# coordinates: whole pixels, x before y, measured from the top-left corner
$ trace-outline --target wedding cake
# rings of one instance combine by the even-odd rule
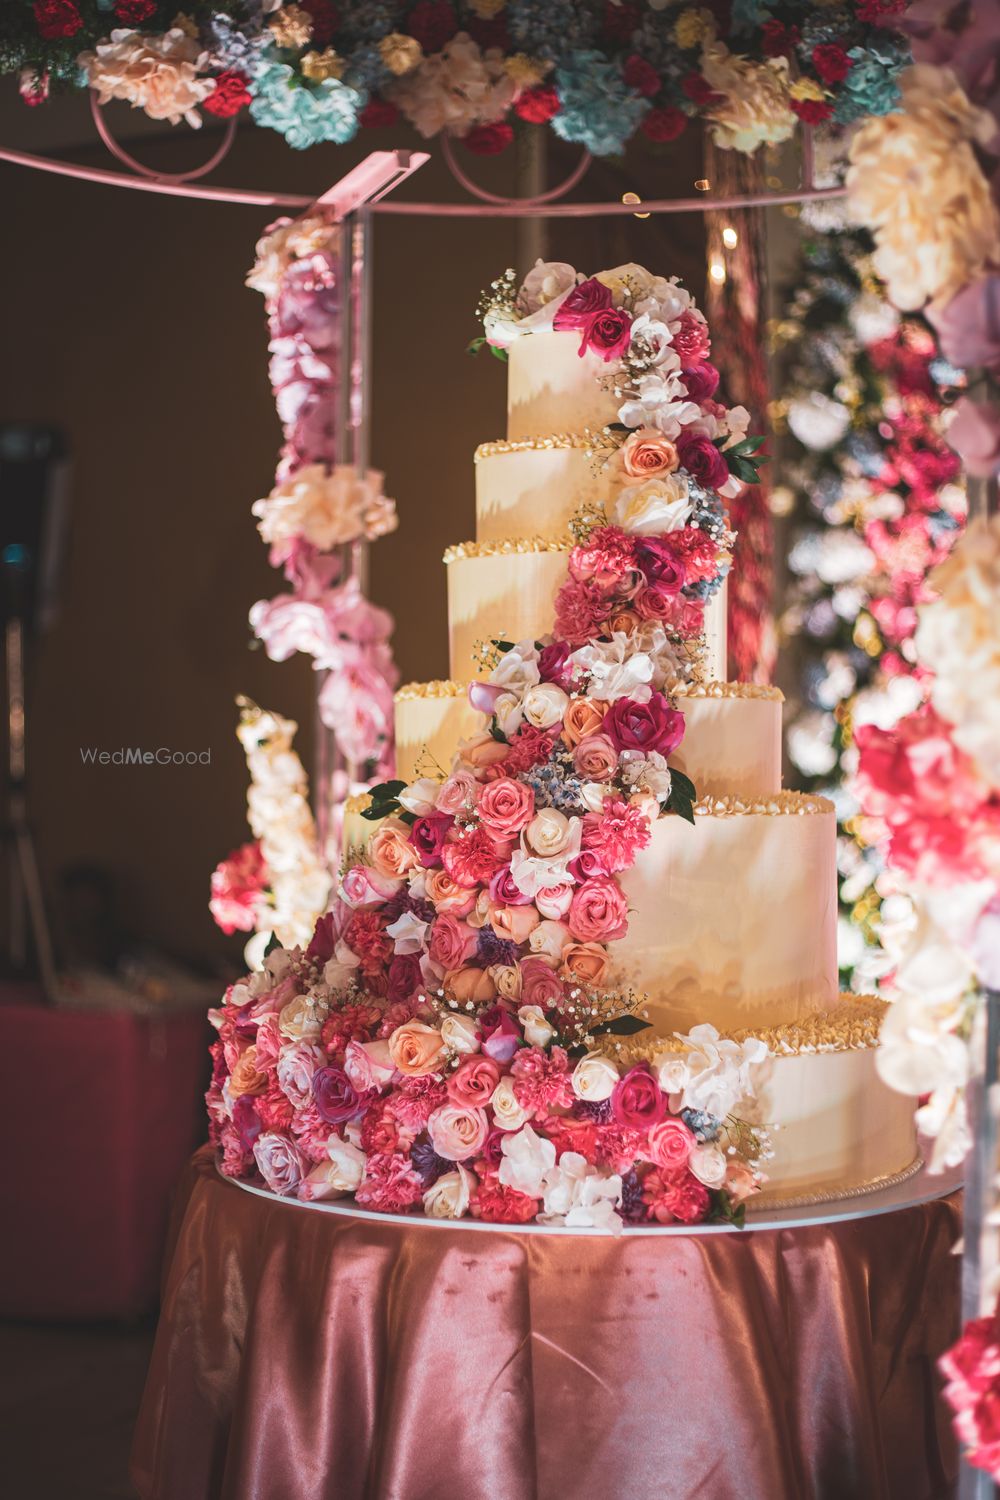
[[[873,1067],[881,1002],[837,992],[835,812],[826,798],[781,791],[781,694],[774,688],[726,682],[725,581],[732,546],[724,501],[757,476],[747,412],[720,404],[705,320],[681,285],[632,264],[585,279],[568,265],[539,263],[519,288],[509,272],[483,296],[484,340],[508,359],[508,433],[476,451],[476,538],[447,550],[450,679],[410,684],[396,695],[397,778],[349,808],[341,895],[305,953],[271,952],[263,972],[232,988],[213,1018],[220,1032],[209,1108],[225,1171],[310,1200],[352,1193],[369,1209],[611,1227],[627,1223],[741,1219],[744,1205],[809,1202],[869,1191],[916,1169],[912,1102],[886,1089]]]

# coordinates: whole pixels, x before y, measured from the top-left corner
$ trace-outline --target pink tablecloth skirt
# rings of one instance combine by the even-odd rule
[[[255,1197],[218,1178],[208,1153],[198,1154],[178,1215],[162,1315],[133,1454],[133,1478],[143,1500],[735,1500],[925,1500],[951,1495],[956,1464],[934,1365],[957,1331],[957,1197],[834,1226],[710,1236],[565,1237],[354,1221]]]

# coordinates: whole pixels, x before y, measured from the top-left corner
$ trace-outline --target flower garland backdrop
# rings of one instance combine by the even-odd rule
[[[898,313],[880,291],[871,266],[872,241],[865,231],[846,224],[839,204],[804,209],[801,262],[782,318],[772,331],[783,367],[782,396],[772,407],[784,444],[779,510],[791,515],[790,580],[781,626],[784,637],[796,640],[799,690],[786,721],[786,748],[801,788],[833,797],[837,805],[841,917],[838,944],[842,986],[871,994],[886,966],[876,935],[884,900],[894,888],[877,849],[862,838],[857,803],[845,783],[857,767],[856,730],[867,723],[887,728],[922,701],[927,675],[915,657],[916,607],[930,598],[926,573],[947,555],[964,525],[965,500],[957,458],[943,438],[948,406],[963,380],[941,355],[929,326],[920,315]]]
[[[717,145],[745,152],[790,138],[798,122],[845,124],[895,107],[897,74],[907,59],[906,43],[893,28],[903,0],[859,0],[829,8],[798,3],[738,4],[708,8],[650,0],[366,0],[336,5],[329,0],[222,0],[179,7],[154,0],[13,0],[0,27],[0,71],[18,73],[25,102],[42,104],[53,87],[88,87],[101,103],[121,99],[157,119],[199,127],[203,112],[226,120],[247,111],[255,123],[279,131],[293,148],[350,140],[361,127],[390,125],[402,117],[426,138],[445,132],[481,154],[502,151],[512,140],[513,122],[549,123],[556,136],[601,155],[619,153],[636,134],[657,145],[674,140],[697,118],[704,121]]]
[[[683,287],[632,265],[583,279],[569,265],[538,265],[519,288],[512,274],[498,278],[483,299],[485,337],[496,349],[548,328],[570,330],[606,367],[600,383],[618,395],[620,424],[595,435],[595,451],[614,492],[607,514],[590,505],[575,515],[566,576],[553,601],[553,631],[538,640],[490,642],[488,677],[469,688],[483,730],[460,743],[448,772],[375,786],[364,813],[373,831],[347,858],[336,899],[306,946],[271,946],[261,971],[230,988],[217,1012],[209,1117],[225,1174],[309,1201],[352,1194],[367,1209],[512,1223],[542,1222],[614,1230],[639,1222],[741,1221],[743,1201],[761,1185],[770,1151],[767,1131],[754,1117],[757,1071],[770,1054],[760,1038],[722,1038],[711,1026],[642,1044],[644,997],[615,986],[612,946],[628,931],[629,909],[620,877],[650,842],[652,823],[665,815],[694,819],[696,788],[668,763],[686,728],[674,691],[697,673],[707,599],[721,587],[732,548],[721,494],[753,479],[759,439],[746,437],[747,412],[718,403],[706,322]]]

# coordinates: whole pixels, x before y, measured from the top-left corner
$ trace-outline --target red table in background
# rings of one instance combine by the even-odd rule
[[[4,1142],[4,1230],[0,1237],[0,1316],[46,1320],[129,1319],[151,1310],[157,1300],[170,1198],[185,1163],[205,1131],[202,1094],[207,1081],[208,1026],[203,1012],[168,1013],[155,1016],[49,1007],[35,1002],[30,991],[0,987],[0,1137]]]
[[[718,1234],[574,1236],[342,1216],[251,1194],[218,1177],[209,1149],[198,1152],[178,1200],[161,1319],[133,1450],[132,1476],[142,1500],[943,1500],[952,1494],[957,1462],[934,1362],[957,1334],[960,1194],[843,1222]]]

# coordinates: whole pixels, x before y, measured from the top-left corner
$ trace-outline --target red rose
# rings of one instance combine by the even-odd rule
[[[720,451],[710,439],[703,435],[683,431],[676,442],[681,465],[701,484],[712,489],[719,489],[729,478],[728,466]]]
[[[566,296],[553,317],[553,328],[560,331],[586,328],[594,315],[613,306],[610,289],[595,278],[589,278],[573,288]]]
[[[320,49],[325,48],[340,25],[339,15],[334,5],[328,0],[299,0],[300,4],[312,18],[312,45]]]
[[[762,49],[766,57],[789,56],[801,37],[797,26],[786,27],[781,21],[770,19],[764,23],[762,30]]]
[[[813,50],[811,55],[813,64],[821,81],[826,84],[841,82],[845,79],[853,66],[853,62],[841,46],[834,44],[818,44]]]
[[[557,90],[552,86],[540,85],[523,91],[513,106],[516,114],[522,119],[530,123],[545,123],[556,115],[560,107],[560,100]]]
[[[114,7],[114,12],[117,18],[126,26],[137,26],[154,14],[156,9],[156,0],[118,0]]]
[[[610,1100],[613,1116],[619,1125],[644,1130],[662,1121],[667,1111],[668,1101],[653,1075],[647,1063],[640,1063],[628,1071],[615,1086]]]
[[[388,969],[388,998],[391,1002],[408,1001],[420,987],[422,982],[419,954],[411,954],[398,954],[393,957]]]
[[[665,756],[670,754],[682,740],[684,733],[684,714],[670,707],[662,694],[654,691],[648,702],[643,703],[627,698],[620,698],[613,703],[603,720],[603,730],[619,750],[657,751]]]
[[[622,309],[609,308],[594,315],[582,331],[579,353],[581,357],[590,348],[606,362],[619,357],[627,350],[630,342],[631,316]]]
[[[513,127],[505,122],[495,122],[472,128],[461,140],[467,149],[478,155],[492,155],[502,153],[513,141]]]
[[[215,90],[203,102],[203,106],[207,112],[223,119],[230,119],[250,103],[251,97],[245,77],[238,72],[230,70],[222,73],[217,77]]]
[[[416,851],[421,865],[429,869],[439,863],[441,849],[455,821],[453,816],[436,813],[415,820],[410,829],[408,839]]]
[[[686,97],[699,106],[706,106],[722,97],[713,90],[707,80],[700,73],[692,72],[681,79],[681,88]]]
[[[645,97],[652,97],[660,90],[661,81],[658,72],[649,61],[638,55],[632,54],[624,63],[622,74],[625,84]]]
[[[641,122],[640,128],[649,139],[655,142],[669,142],[679,137],[687,127],[688,118],[683,111],[673,106],[665,106],[652,109],[646,114]]]
[[[719,372],[713,365],[705,361],[700,361],[682,367],[682,376],[689,396],[692,401],[700,403],[714,396],[719,384]]]
[[[650,584],[658,584],[662,591],[676,595],[683,587],[687,575],[683,561],[671,545],[671,536],[659,537],[652,536],[639,539],[637,560],[640,568]]]
[[[406,20],[408,34],[419,42],[425,54],[438,53],[459,29],[454,9],[448,0],[418,0]]]
[[[56,40],[73,37],[81,28],[84,22],[73,0],[34,0],[33,10],[39,33],[45,40]]]
[[[831,105],[823,101],[807,99],[807,100],[790,99],[789,103],[793,113],[807,125],[814,125],[822,123],[831,117],[833,113],[833,109]]]
[[[360,124],[365,127],[378,128],[392,126],[399,120],[400,114],[397,106],[389,101],[378,98],[372,98],[359,113]]]

